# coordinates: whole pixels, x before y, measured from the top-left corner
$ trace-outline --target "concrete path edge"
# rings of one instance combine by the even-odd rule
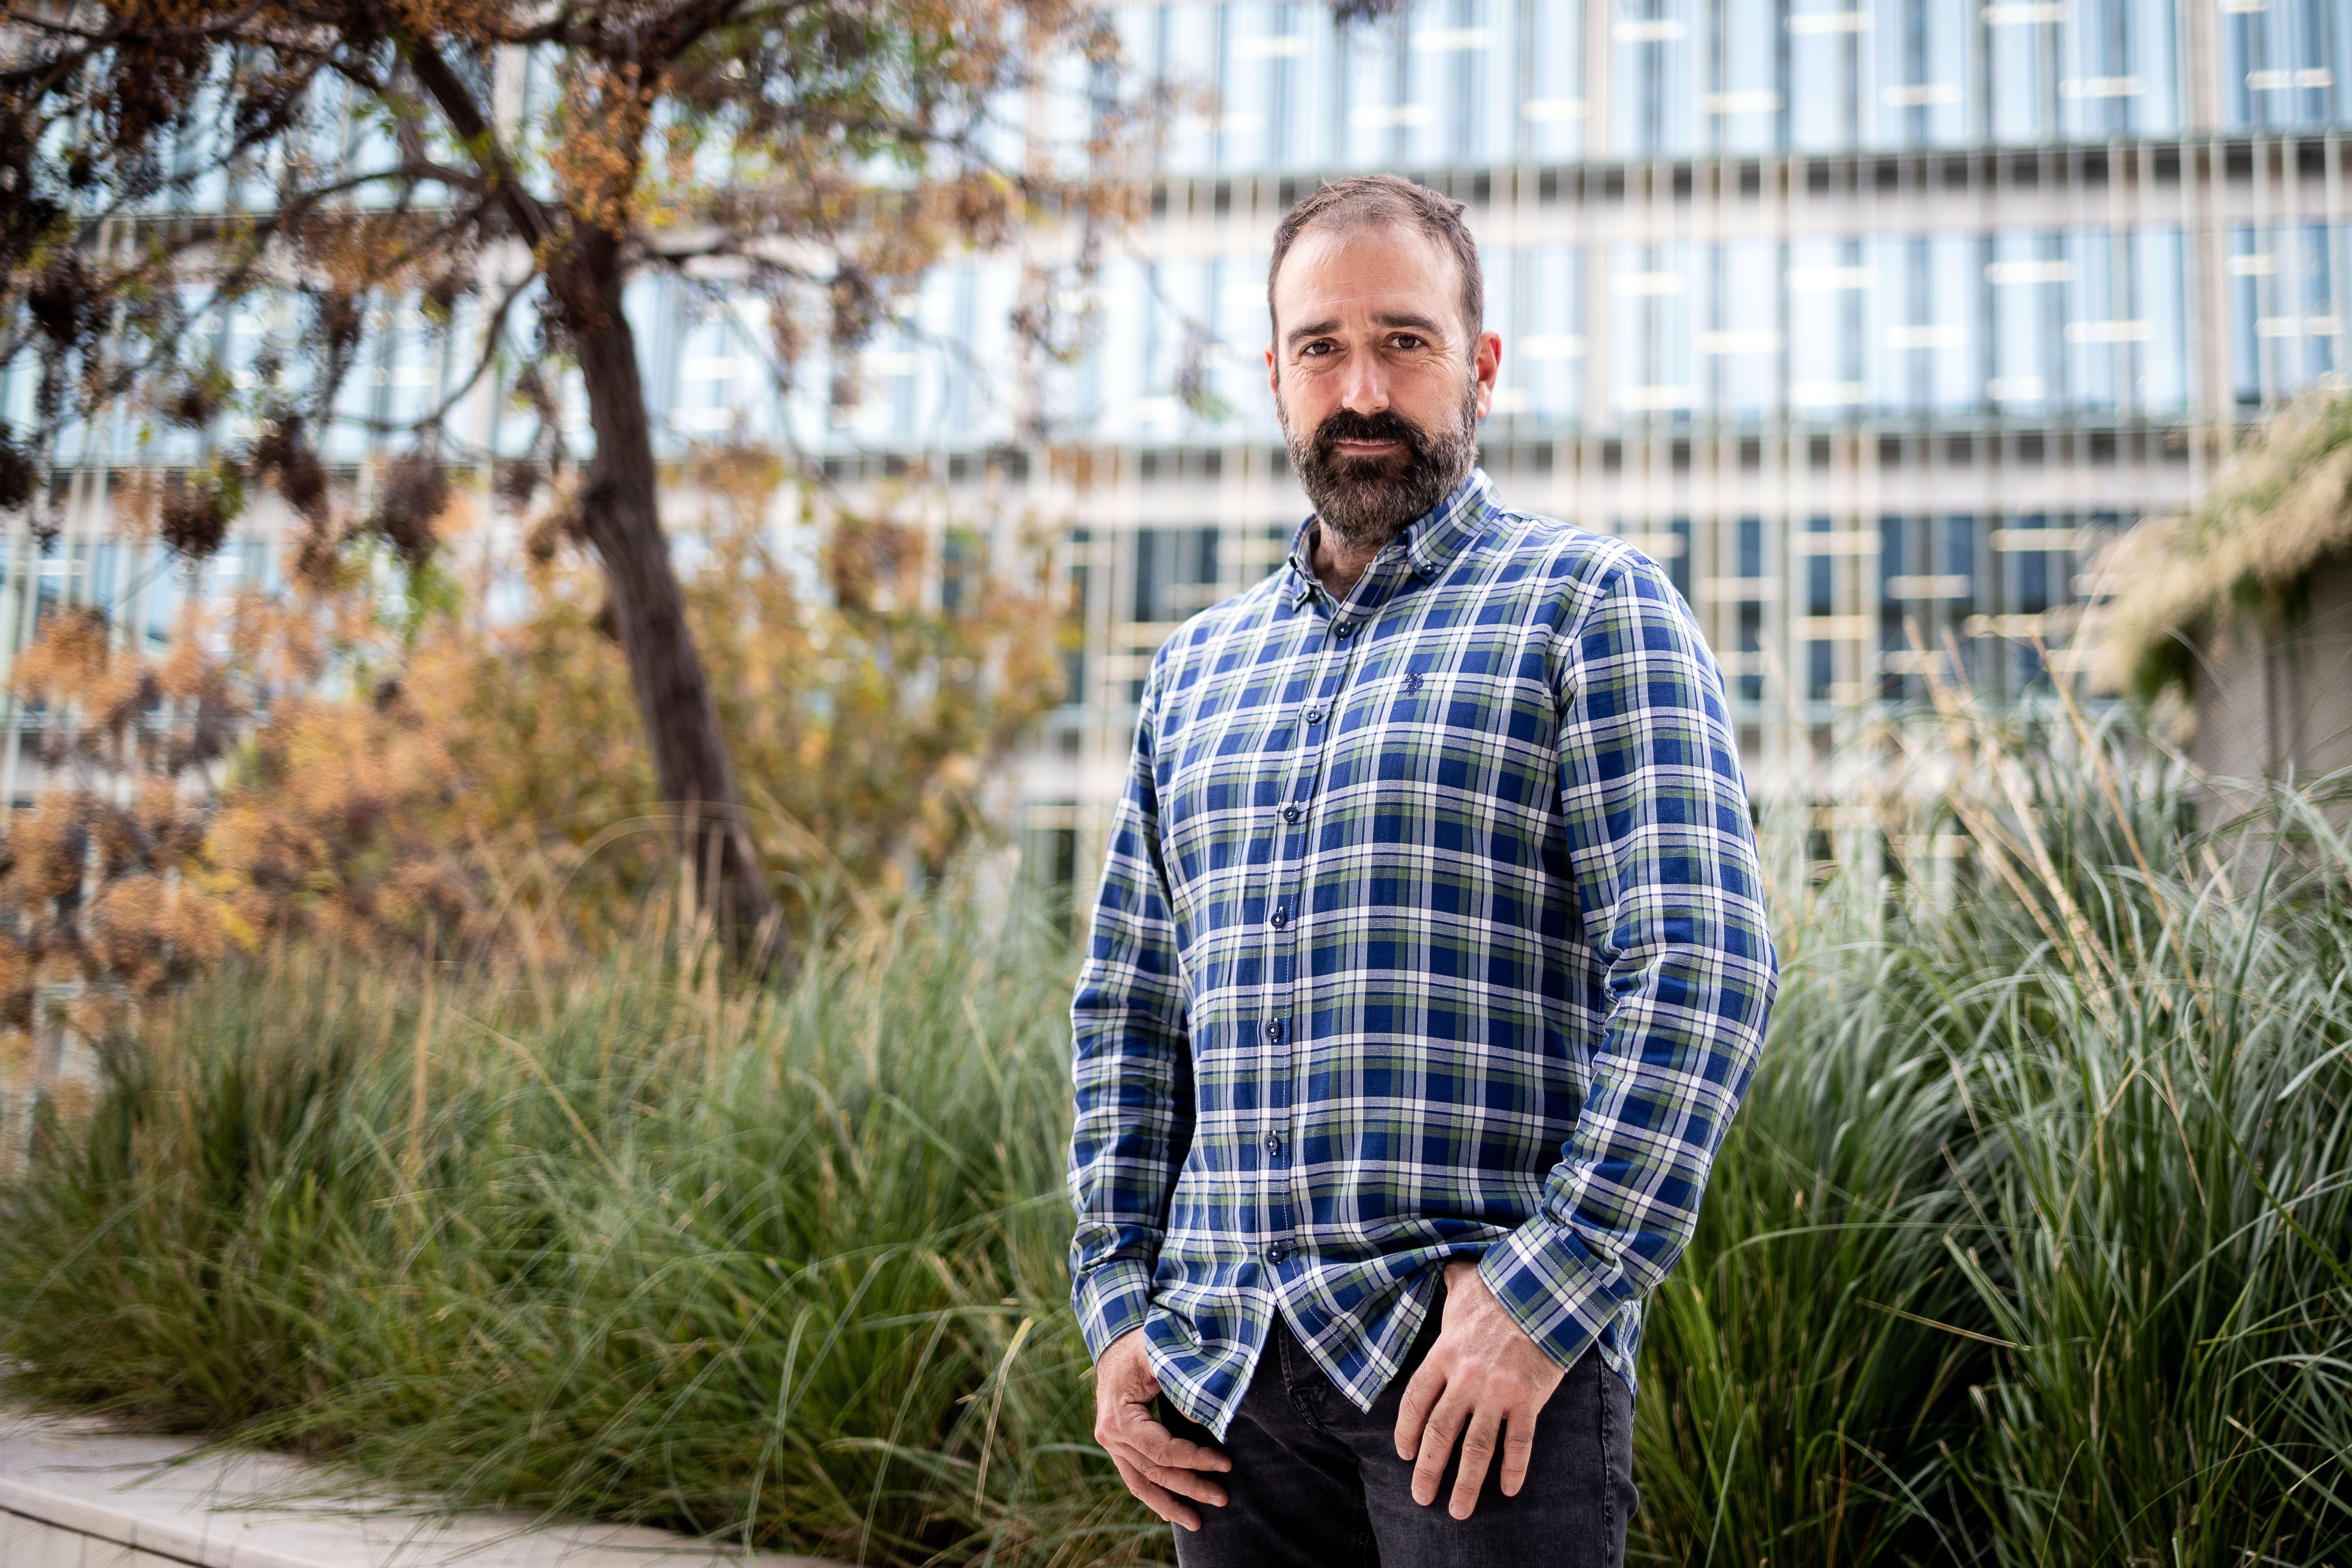
[[[37,1416],[0,1407],[0,1568],[835,1568],[814,1558],[741,1552],[652,1529],[594,1523],[548,1524],[525,1514],[440,1514],[381,1491],[333,1487],[330,1473],[291,1457],[208,1449],[196,1440],[121,1435],[84,1420]]]

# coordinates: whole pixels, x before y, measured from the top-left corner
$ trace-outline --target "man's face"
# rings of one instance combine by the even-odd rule
[[[1276,341],[1267,351],[1268,375],[1293,464],[1325,530],[1355,553],[1373,552],[1450,492],[1475,461],[1477,421],[1489,410],[1499,360],[1500,338],[1491,331],[1472,335],[1463,317],[1458,264],[1438,242],[1402,226],[1375,225],[1346,230],[1311,230],[1293,246],[1274,282]]]

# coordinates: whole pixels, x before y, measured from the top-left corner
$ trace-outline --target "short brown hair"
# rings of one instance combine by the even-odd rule
[[[1475,339],[1483,327],[1483,277],[1475,242],[1461,217],[1465,205],[1395,174],[1381,174],[1347,178],[1323,184],[1286,211],[1275,234],[1267,285],[1269,321],[1278,323],[1275,305],[1275,283],[1287,252],[1300,237],[1311,229],[1352,229],[1383,224],[1402,224],[1438,242],[1455,258],[1461,279],[1461,305],[1470,338]]]

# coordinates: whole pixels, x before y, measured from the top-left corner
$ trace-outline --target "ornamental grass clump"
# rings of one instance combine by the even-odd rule
[[[1717,1165],[1698,1240],[1665,1289],[1647,1344],[1638,1461],[1654,1551],[1677,1563],[2315,1564],[2352,1562],[2352,1162],[2344,1142],[2352,1102],[2352,848],[2318,807],[2327,790],[2284,791],[2221,836],[2199,836],[2182,773],[2159,753],[2058,703],[2039,720],[1994,721],[1941,690],[1937,715],[1892,737],[1898,763],[1884,799],[1832,815],[1831,860],[1803,863],[1797,823],[1775,830],[1784,984],[1763,1066]]]
[[[84,1121],[50,1125],[34,1169],[0,1200],[0,1352],[18,1398],[340,1456],[364,1473],[476,1501],[615,1516],[876,1563],[1167,1562],[1170,1544],[1093,1448],[1087,1362],[1066,1308],[1068,939],[1022,900],[992,913],[965,889],[835,922],[789,984],[736,989],[674,920],[594,960],[490,980],[278,946],[173,1000]],[[1943,710],[1882,736],[1895,763],[1883,795],[1768,816],[1763,833],[1784,981],[1762,1064],[1716,1169],[1699,1236],[1650,1315],[1637,1422],[1635,1560],[1673,1563],[2234,1568],[2352,1564],[2352,852],[2321,789],[2275,792],[2266,811],[2203,834],[2179,770],[2158,750],[2066,709],[1995,721],[1943,693]]]
[[[10,1392],[56,1406],[107,1409],[141,1425],[336,1455],[365,1474],[469,1501],[600,1514],[873,1562],[922,1562],[945,1547],[1047,1562],[1071,1539],[1089,1562],[1139,1538],[1131,1510],[1099,1484],[1082,1344],[1064,1313],[1066,1215],[1059,1195],[1066,943],[1048,921],[954,902],[836,934],[786,988],[731,994],[718,984],[715,944],[658,936],[535,992],[287,947],[177,1000],[79,1135],[57,1142],[0,1217],[0,1352],[17,1359]]]

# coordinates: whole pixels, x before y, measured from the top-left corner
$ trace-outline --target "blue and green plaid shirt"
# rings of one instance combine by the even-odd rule
[[[1184,624],[1153,658],[1074,1002],[1076,1115],[1071,1157],[1074,1303],[1093,1354],[1139,1326],[1165,1394],[1222,1436],[1279,1311],[1342,1391],[1368,1409],[1410,1350],[1446,1257],[1466,1255],[1530,1335],[1565,1367],[1592,1344],[1630,1384],[1643,1300],[1691,1237],[1710,1164],[1753,1068],[1777,982],[1749,816],[1718,671],[1684,602],[1655,563],[1624,542],[1502,508],[1480,471],[1380,552],[1344,600],[1334,602],[1310,569],[1307,521],[1284,570]]]

